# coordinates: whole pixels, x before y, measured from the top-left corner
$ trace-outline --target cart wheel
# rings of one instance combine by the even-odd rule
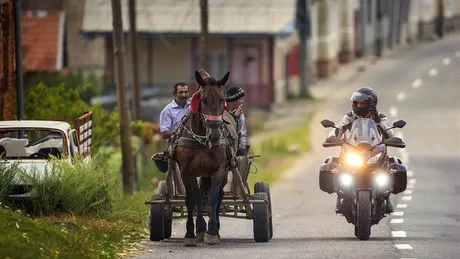
[[[269,220],[270,236],[270,240],[273,236],[273,229],[272,204],[269,185],[267,182],[256,182],[254,186],[254,193],[266,193],[268,197],[269,204]]]
[[[159,241],[165,238],[165,218],[164,216],[165,212],[164,203],[159,203],[161,204],[151,204],[150,207],[149,223],[150,233],[150,240],[153,241]]]
[[[253,206],[253,215],[254,213],[253,222],[253,226],[254,240],[257,242],[268,242],[270,239],[269,215],[269,208],[268,204],[264,203],[254,203]],[[265,193],[256,193],[252,196],[258,200],[261,199],[268,200],[268,195]]]
[[[172,218],[166,219],[165,217],[164,222],[164,238],[170,238],[172,234]],[[172,217],[172,212],[171,215]]]
[[[164,222],[164,238],[170,238],[172,234],[172,210],[170,214],[171,215],[165,215]],[[158,186],[158,194],[166,196],[167,186],[167,185],[165,180],[161,180]],[[173,209],[172,207],[171,210]]]

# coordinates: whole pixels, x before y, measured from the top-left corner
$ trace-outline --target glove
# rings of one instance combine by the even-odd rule
[[[370,114],[374,121],[379,122],[380,122],[380,117],[377,115],[379,114],[375,106],[373,105],[372,104],[369,108],[369,110]]]

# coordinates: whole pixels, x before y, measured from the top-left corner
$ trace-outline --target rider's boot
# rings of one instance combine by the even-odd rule
[[[392,213],[394,210],[394,208],[388,196],[385,200],[386,200],[386,213]]]
[[[341,213],[340,206],[341,206],[340,199],[338,196],[337,198],[335,210],[336,213]]]

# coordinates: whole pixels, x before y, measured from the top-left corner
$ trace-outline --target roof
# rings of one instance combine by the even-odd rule
[[[56,129],[66,133],[71,127],[69,123],[61,121],[56,121],[36,120],[11,120],[7,121],[0,121],[0,129],[11,128],[47,128]]]
[[[214,36],[225,35],[248,35],[255,34],[268,36],[292,32],[295,15],[295,0],[211,0],[209,4],[209,34]],[[137,14],[136,27],[139,34],[169,36],[198,35],[201,29],[199,0],[137,0],[136,7]],[[111,36],[113,27],[112,22],[111,0],[86,0],[82,29],[82,34],[86,36]],[[123,30],[129,32],[128,0],[122,0]]]
[[[22,31],[23,68],[27,71],[52,70],[58,70],[62,69],[64,34],[65,16],[63,11],[23,11],[21,23]]]

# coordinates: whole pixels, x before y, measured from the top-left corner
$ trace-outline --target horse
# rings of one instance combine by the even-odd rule
[[[181,178],[185,188],[185,201],[188,213],[185,238],[185,246],[197,246],[197,242],[203,242],[212,245],[220,243],[219,228],[220,230],[219,211],[224,192],[223,188],[227,182],[228,162],[229,154],[227,148],[230,144],[226,140],[225,134],[227,128],[224,121],[223,116],[226,108],[226,104],[222,88],[228,80],[230,71],[218,80],[210,76],[203,78],[201,69],[202,74],[195,70],[195,79],[199,86],[199,90],[191,98],[189,117],[183,123],[183,129],[174,152],[174,156],[180,170]],[[210,179],[210,189],[209,193],[210,205],[208,229],[203,216],[203,193],[197,182],[197,177],[204,179]],[[194,232],[193,212],[196,206],[196,236]]]

